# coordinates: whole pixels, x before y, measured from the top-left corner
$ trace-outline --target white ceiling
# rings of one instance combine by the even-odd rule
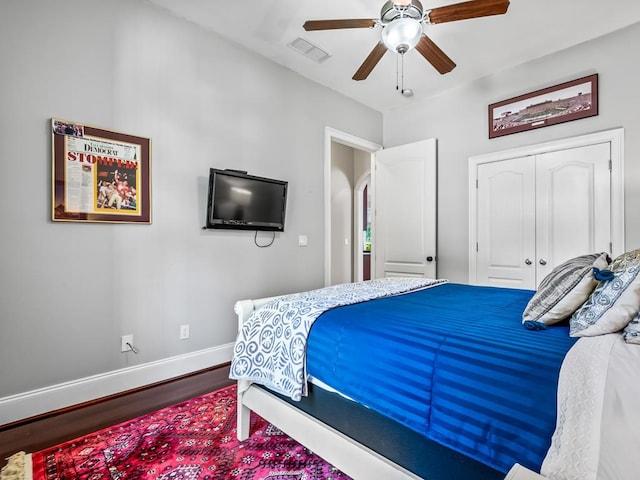
[[[302,27],[305,20],[352,18],[378,18],[385,0],[248,0],[233,2],[218,0],[150,0],[151,2],[229,39],[317,82],[380,111],[385,111],[417,101],[445,90],[608,33],[640,21],[640,0],[512,0],[508,12],[502,15],[425,26],[425,32],[458,66],[451,72],[442,76],[414,49],[404,56],[404,88],[414,91],[414,97],[403,97],[397,90],[397,54],[388,51],[366,80],[357,82],[350,79],[379,40],[380,28],[318,31],[306,32]],[[319,65],[287,46],[299,36],[331,54],[330,58]],[[449,0],[422,0],[425,10],[458,2]]]

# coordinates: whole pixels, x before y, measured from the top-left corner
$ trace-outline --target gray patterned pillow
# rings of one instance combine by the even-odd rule
[[[549,325],[559,322],[569,317],[584,303],[595,288],[598,282],[594,277],[593,268],[606,269],[610,260],[606,252],[584,255],[571,259],[556,267],[542,280],[537,291],[529,302],[523,313],[523,323],[525,327],[532,329],[544,328]]]
[[[609,268],[614,273],[614,278],[600,283],[587,300],[572,316],[570,320],[570,335],[574,337],[594,336],[617,332],[625,328],[640,308],[640,248],[623,254],[616,258]]]
[[[624,339],[626,343],[635,344],[640,344],[640,311],[635,316],[624,329],[623,334]]]

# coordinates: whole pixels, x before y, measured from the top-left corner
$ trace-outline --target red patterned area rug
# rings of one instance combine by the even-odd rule
[[[236,437],[236,386],[214,392],[37,453],[31,456],[34,479],[53,480],[125,480],[132,479],[193,480],[221,479],[238,480],[350,480],[347,476],[252,412],[250,439],[240,443]]]

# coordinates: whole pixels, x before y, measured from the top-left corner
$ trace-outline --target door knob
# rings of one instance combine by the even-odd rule
[[[546,260],[542,258],[542,259],[539,260],[539,264],[544,266],[545,264],[546,266],[547,262]]]
[[[431,256],[427,256],[426,259],[427,262],[431,262],[435,259]]]
[[[527,258],[526,260],[525,258],[525,264],[527,265],[531,265],[532,263],[531,259]]]

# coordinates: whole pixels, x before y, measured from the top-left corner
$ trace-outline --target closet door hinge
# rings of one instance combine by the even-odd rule
[[[610,173],[612,170],[612,161],[610,158],[608,163],[609,169]]]

